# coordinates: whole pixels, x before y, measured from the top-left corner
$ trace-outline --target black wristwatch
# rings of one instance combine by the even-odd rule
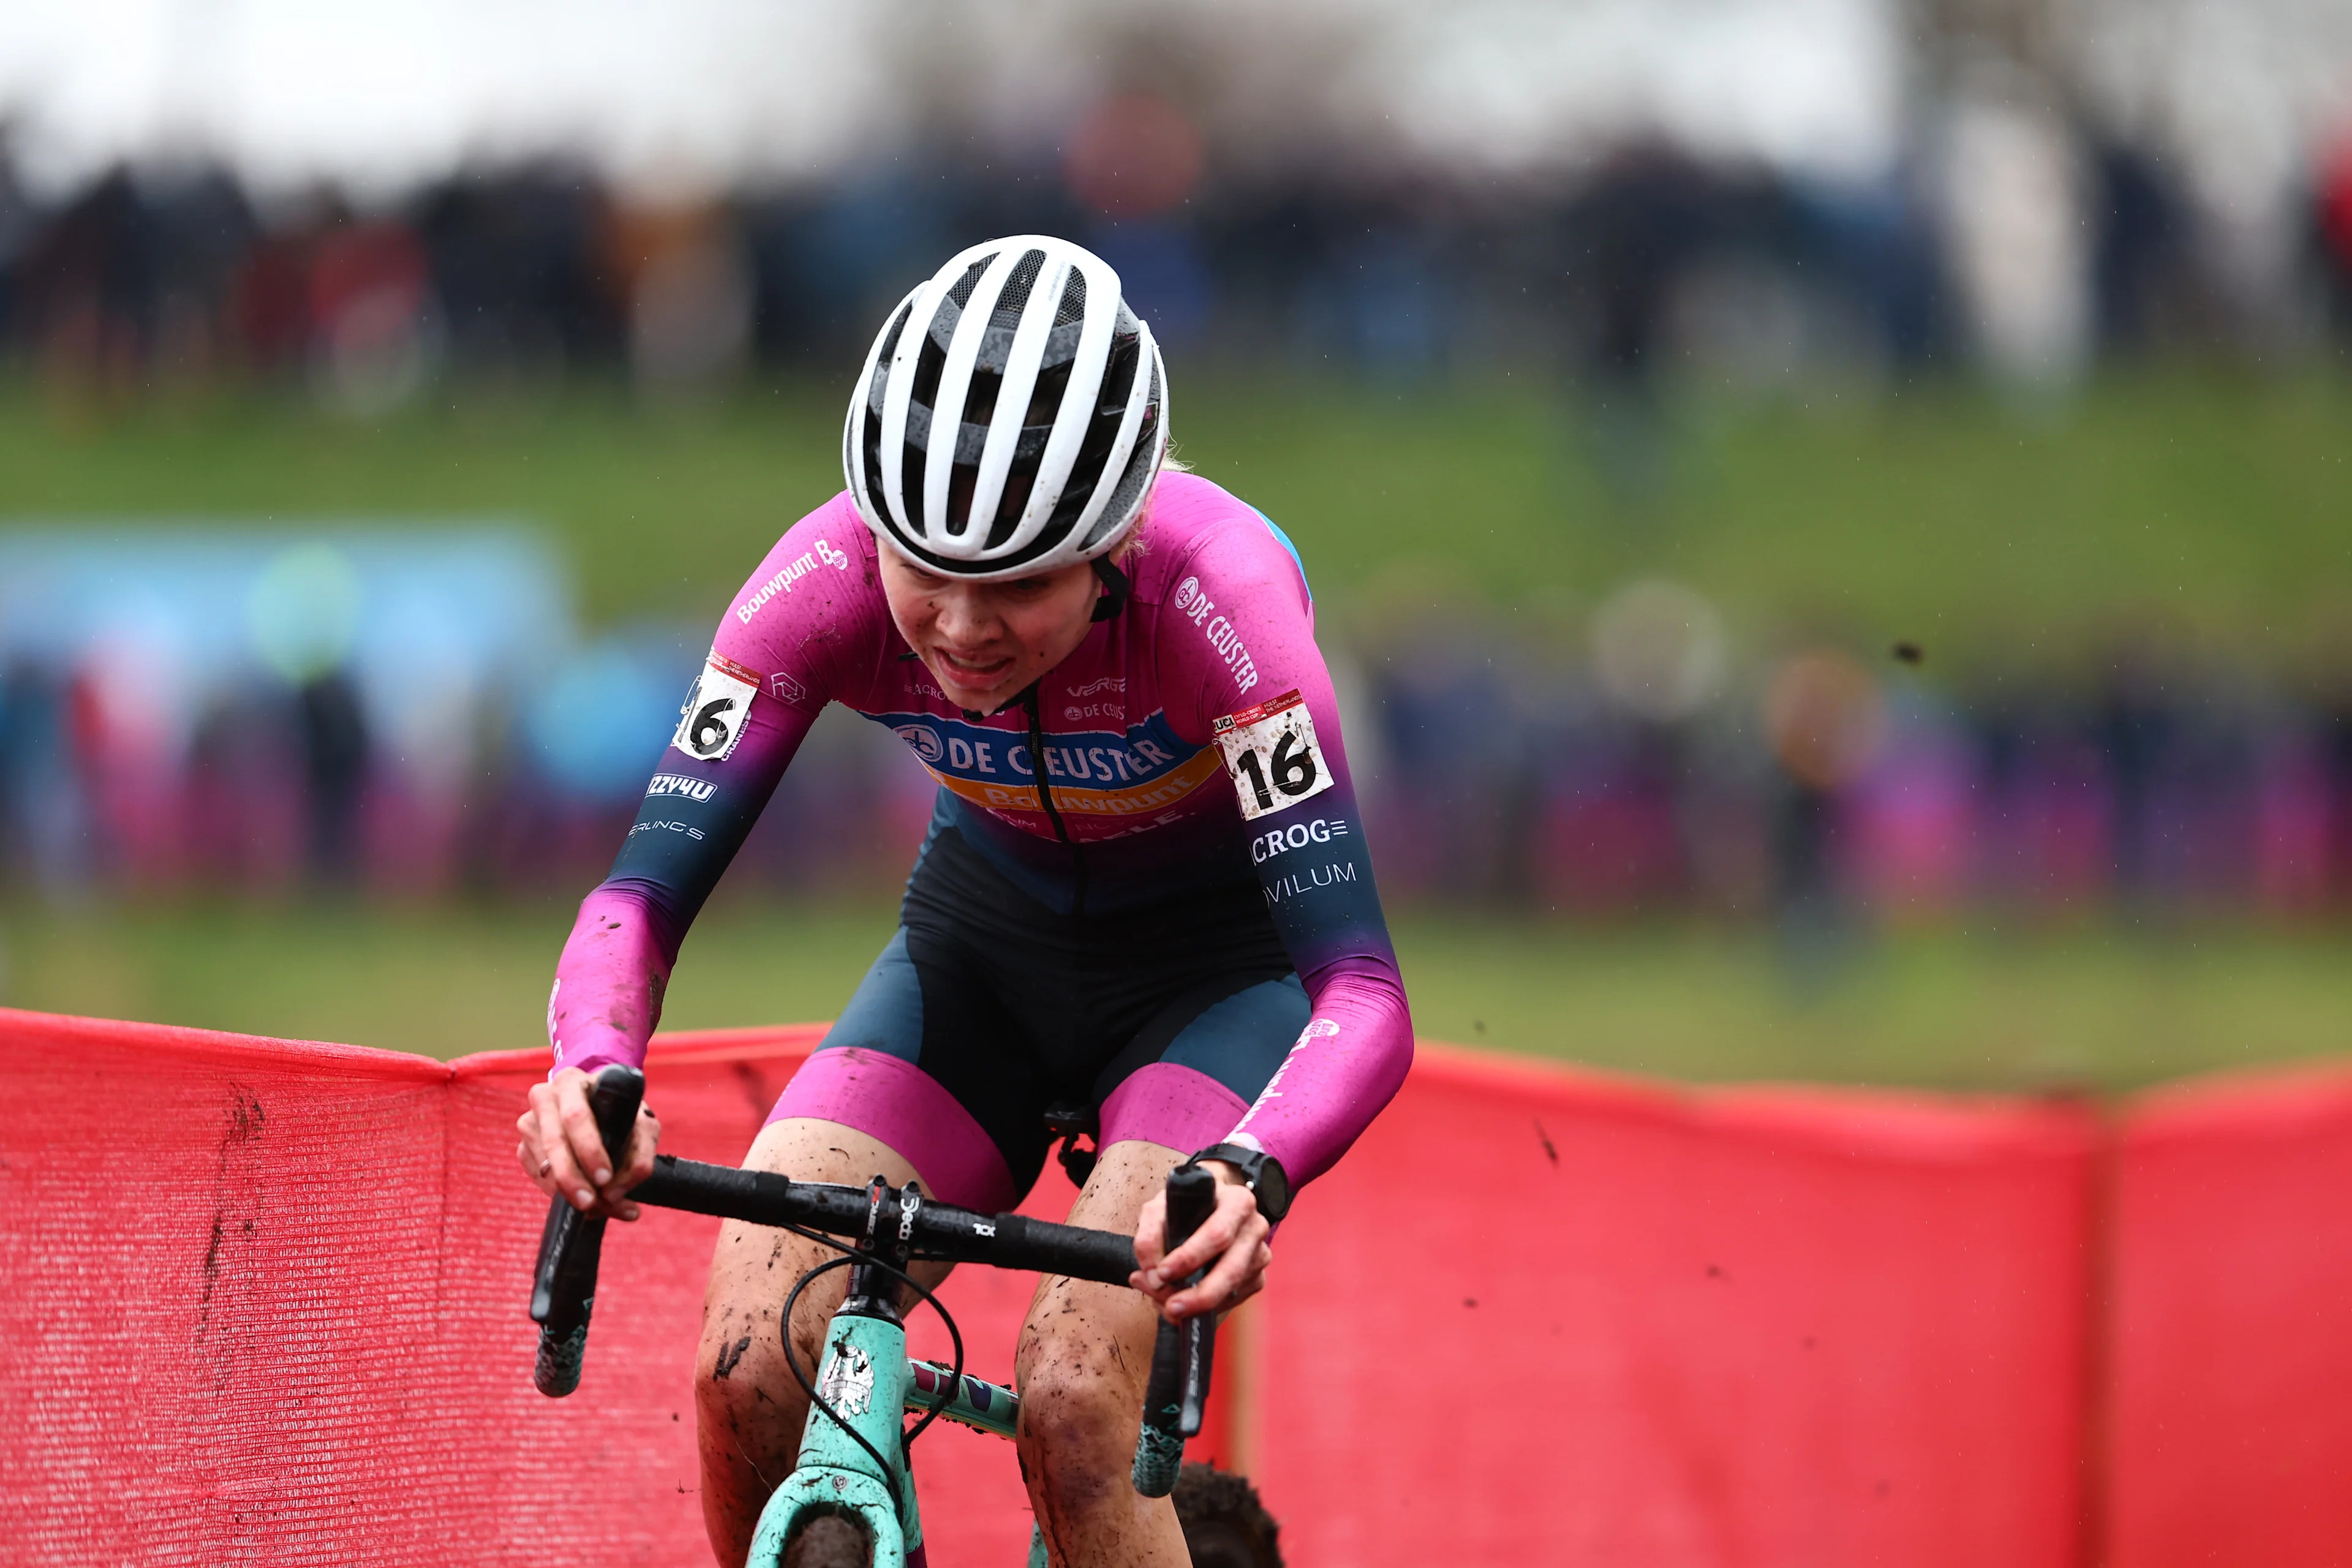
[[[1258,1149],[1234,1142],[1223,1142],[1194,1153],[1189,1164],[1213,1160],[1232,1165],[1242,1173],[1244,1185],[1255,1195],[1259,1212],[1271,1222],[1282,1219],[1288,1210],[1292,1194],[1288,1178],[1278,1160]]]

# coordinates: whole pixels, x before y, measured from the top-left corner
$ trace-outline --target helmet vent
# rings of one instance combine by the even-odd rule
[[[1045,259],[1044,251],[1033,249],[1025,252],[1013,268],[992,314],[992,326],[1017,326]]]
[[[1080,547],[1087,551],[1103,542],[1129,520],[1155,470],[1162,391],[1157,363],[1152,366],[1146,406],[1136,434],[1135,444],[1118,484]]]
[[[898,345],[912,311],[910,301],[900,310],[889,325],[876,353],[874,370],[866,390],[866,405],[872,416],[877,423],[883,411],[889,370]]]
[[[949,290],[947,298],[952,301],[958,314],[968,303],[980,279],[994,258],[992,254],[971,263],[955,284]]]

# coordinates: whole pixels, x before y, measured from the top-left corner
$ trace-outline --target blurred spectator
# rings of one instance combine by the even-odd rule
[[[2335,321],[2347,343],[2352,343],[2352,130],[2340,135],[2321,162],[2315,195],[2315,224],[2322,273],[2326,280]]]
[[[385,220],[344,226],[319,238],[310,257],[309,320],[314,338],[315,366],[328,401],[362,417],[385,413],[420,390],[435,359],[435,321],[425,250],[404,222]]]
[[[1800,979],[1817,979],[1820,965],[1834,958],[1855,934],[1856,892],[1842,857],[1847,794],[1874,761],[1886,733],[1884,697],[1875,679],[1852,656],[1832,648],[1814,648],[1787,658],[1771,676],[1764,696],[1764,725],[1786,783],[1776,815],[1774,892],[1776,917],[1789,957]]]
[[[415,202],[415,230],[430,259],[432,285],[453,363],[468,373],[500,380],[608,367],[619,359],[626,296],[614,244],[610,202],[597,182],[584,172],[533,166],[504,174],[462,174],[428,187]]]
[[[352,880],[358,868],[360,813],[369,773],[370,751],[368,725],[355,685],[347,670],[337,667],[310,679],[297,691],[297,708],[305,792],[308,866],[314,880],[321,885],[339,885]]]
[[[2159,163],[2144,150],[2115,138],[2097,146],[2092,172],[2095,231],[2093,267],[2099,345],[2114,353],[2139,353],[2157,346],[2157,335],[2165,321],[2168,299],[2179,295],[2183,220],[2180,201]]]
[[[752,340],[753,310],[752,278],[734,213],[727,205],[711,203],[623,209],[616,217],[616,247],[627,290],[630,363],[638,382],[658,391],[708,386],[738,374]]]
[[[52,672],[32,658],[18,657],[0,671],[0,884],[27,885],[57,898],[78,890],[87,869],[81,799],[74,773],[66,692]]]
[[[1696,166],[1670,150],[1646,149],[1626,153],[1607,165],[1569,209],[1570,259],[1563,280],[1586,307],[1580,356],[1594,458],[1617,500],[1643,506],[1657,500],[1664,479],[1666,427],[1660,390],[1669,307],[1684,272],[1706,245],[1717,194]]]
[[[1998,377],[2020,386],[2046,389],[2066,385],[2081,375],[2091,343],[2090,259],[2084,238],[2084,180],[2080,147],[2070,127],[2054,113],[2006,95],[1956,101],[1944,133],[1943,197],[1951,263],[1969,320],[1979,361]]]
[[[59,388],[102,397],[126,395],[135,389],[152,343],[154,257],[149,227],[130,170],[116,167],[70,202],[35,237],[18,259],[24,330],[46,374]]]

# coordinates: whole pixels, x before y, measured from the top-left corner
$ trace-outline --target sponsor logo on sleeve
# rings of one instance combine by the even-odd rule
[[[664,832],[680,834],[690,839],[699,841],[706,837],[705,832],[700,828],[684,822],[670,820],[640,821],[632,826],[628,834],[632,837],[640,833]]]
[[[1217,605],[1202,589],[1197,576],[1188,576],[1178,585],[1173,601],[1176,609],[1199,628],[1235,678],[1239,691],[1245,694],[1258,683],[1260,677],[1237,627],[1224,614],[1213,615]]]
[[[1250,1109],[1234,1130],[1234,1137],[1238,1140],[1259,1114],[1284,1097],[1282,1086],[1288,1069],[1299,1054],[1317,1039],[1336,1038],[1341,1032],[1339,1025],[1329,1018],[1312,1018]],[[1256,1138],[1251,1137],[1248,1142],[1256,1143]]]
[[[780,700],[797,705],[805,703],[808,694],[804,687],[788,672],[777,671],[771,675],[769,683],[771,694]]]
[[[671,773],[658,773],[654,775],[646,794],[647,798],[680,796],[698,802],[709,802],[716,792],[713,782]]]
[[[1214,721],[1212,729],[1235,788],[1244,821],[1290,807],[1329,789],[1336,783],[1328,762],[1318,750],[1311,716],[1300,691],[1295,689],[1282,696]]]
[[[791,593],[799,580],[826,566],[846,574],[850,561],[847,552],[821,537],[811,549],[788,563],[778,572],[754,587],[734,610],[740,621],[748,625],[761,609],[779,595]]]
[[[1357,881],[1357,868],[1352,861],[1327,863],[1323,866],[1284,874],[1262,890],[1269,907],[1304,897],[1317,889]]]
[[[758,673],[723,656],[714,647],[703,670],[689,692],[671,744],[690,756],[710,762],[723,761],[730,754],[747,725],[752,700],[761,681]]]
[[[1311,822],[1295,824],[1257,835],[1252,841],[1253,863],[1261,864],[1293,850],[1327,844],[1349,835],[1350,827],[1345,819],[1317,818]]]
[[[1209,622],[1204,633],[1213,647],[1218,652],[1236,679],[1238,691],[1246,695],[1258,682],[1260,678],[1250,655],[1236,627],[1222,614]]]

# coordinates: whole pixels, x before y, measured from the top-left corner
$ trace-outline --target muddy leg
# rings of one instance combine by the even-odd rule
[[[1130,1289],[1055,1277],[1043,1281],[1022,1332],[1016,1364],[1022,1397],[1019,1444],[1023,1471],[1055,1568],[1190,1568],[1184,1541],[1170,1500],[1145,1500],[1132,1489],[1130,1470],[1158,1320],[1150,1300]],[[1131,1234],[1141,1206],[1184,1156],[1176,1150],[1131,1140],[1107,1149],[1069,1216],[1069,1223]]]

